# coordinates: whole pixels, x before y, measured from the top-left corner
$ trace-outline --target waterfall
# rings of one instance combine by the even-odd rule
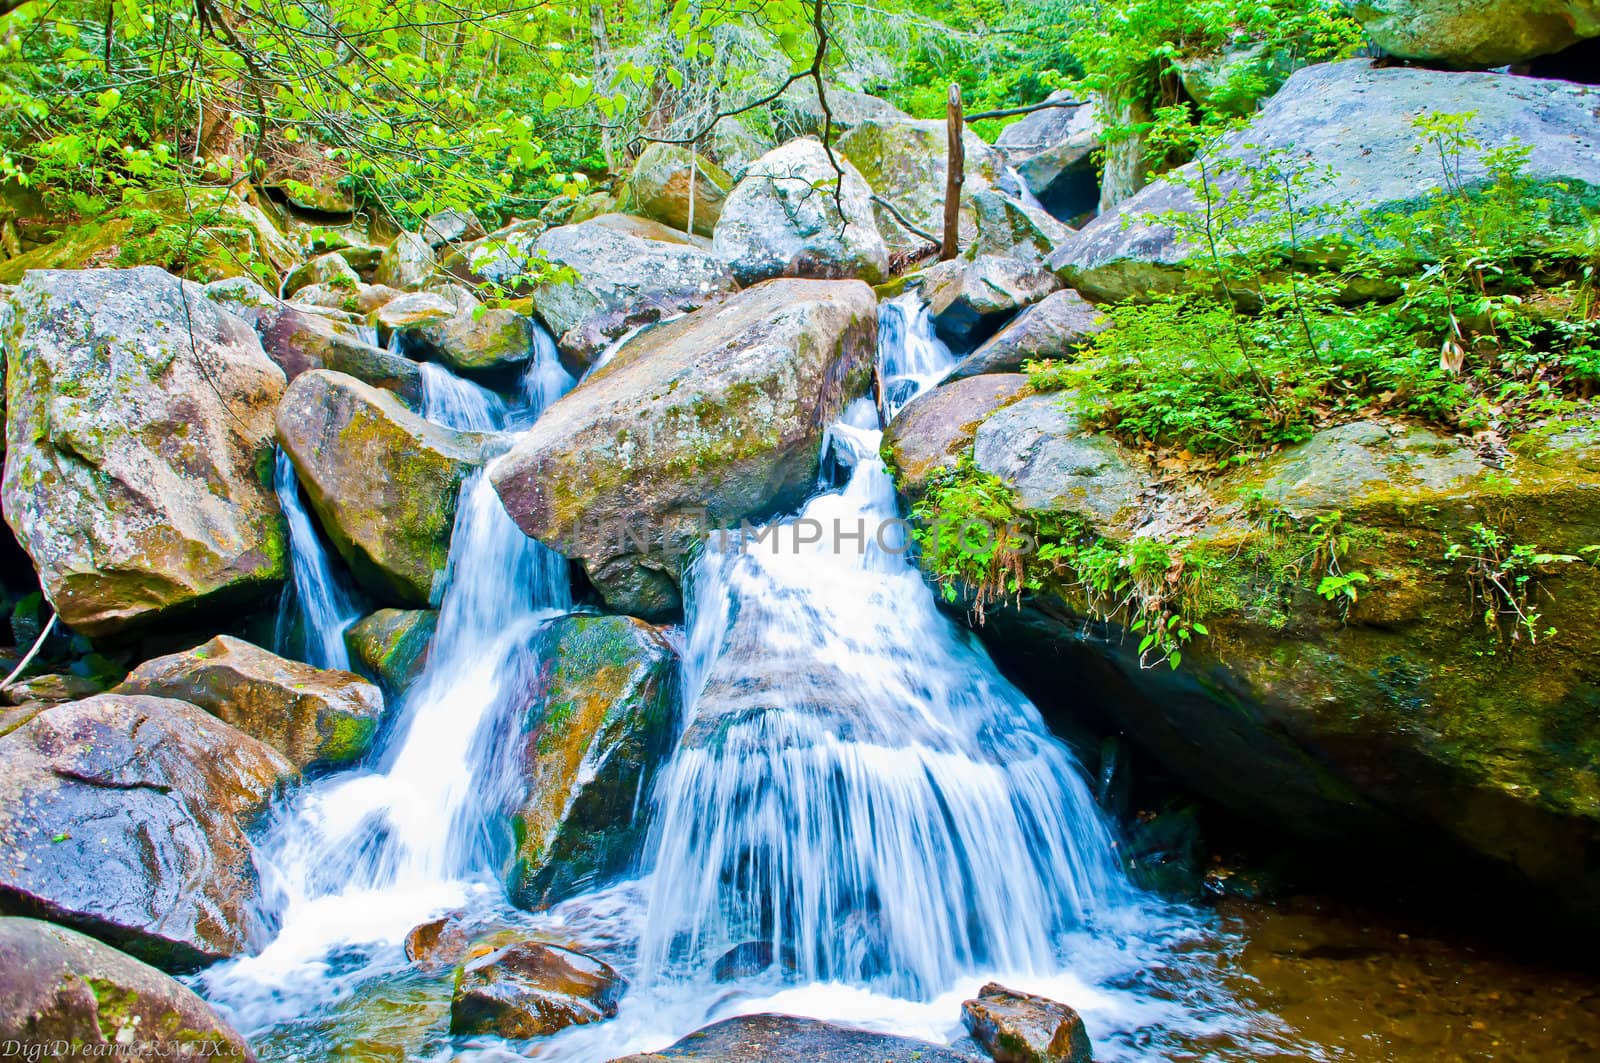
[[[1044,974],[1058,969],[1063,938],[1129,898],[1111,843],[1076,764],[1030,703],[1001,676],[975,641],[943,615],[906,553],[891,479],[878,456],[877,412],[862,401],[830,432],[831,444],[854,469],[842,491],[818,494],[798,516],[749,541],[713,539],[690,574],[686,674],[688,701],[685,734],[659,782],[641,963],[647,979],[694,978],[735,945],[761,940],[805,981],[843,981],[902,997],[928,998],[978,969]],[[955,359],[933,336],[926,313],[911,295],[881,307],[880,368],[885,418],[948,371]]]
[[[1017,199],[1025,207],[1049,213],[1031,190],[1015,166],[1007,166],[1007,173],[1016,184],[1018,189]]]
[[[481,386],[461,378],[437,363],[423,361],[420,365],[423,385],[423,415],[425,419],[450,428],[482,432],[495,431],[504,427],[508,405],[498,396]]]
[[[350,662],[344,634],[361,613],[353,597],[336,576],[330,558],[302,498],[297,476],[287,453],[277,447],[275,455],[274,482],[277,498],[289,529],[291,580],[280,605],[275,636],[275,649],[282,654],[298,657],[319,668],[349,669]]]

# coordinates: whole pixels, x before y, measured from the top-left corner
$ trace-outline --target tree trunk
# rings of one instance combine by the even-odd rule
[[[599,2],[591,2],[589,9],[593,56],[593,76],[594,92],[609,95],[611,90],[609,68],[609,42],[607,26],[603,8]],[[607,170],[615,173],[617,165],[613,131],[608,127],[601,130],[601,147]]]
[[[940,261],[954,259],[958,254],[961,192],[964,181],[964,133],[963,106],[959,85],[950,84],[947,95],[947,174],[945,194],[943,238],[940,254]]]

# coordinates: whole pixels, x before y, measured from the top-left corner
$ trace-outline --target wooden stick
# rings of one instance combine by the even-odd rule
[[[953,260],[959,254],[959,219],[961,192],[964,181],[963,104],[959,85],[952,83],[947,92],[947,175],[945,195],[943,239],[940,254],[940,261]]]

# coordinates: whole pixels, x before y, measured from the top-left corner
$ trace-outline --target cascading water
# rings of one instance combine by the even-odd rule
[[[335,574],[332,562],[302,498],[296,474],[287,453],[280,448],[275,453],[274,483],[278,501],[290,533],[291,584],[286,590],[279,611],[275,640],[277,651],[322,668],[349,669],[350,661],[344,635],[361,613],[353,595]]]

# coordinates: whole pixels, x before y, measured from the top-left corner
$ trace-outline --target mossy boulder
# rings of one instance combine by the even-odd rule
[[[184,1048],[201,1057],[229,1058],[251,1063],[256,1059],[247,1041],[190,989],[158,970],[71,929],[31,918],[0,917],[0,1039],[23,1046],[70,1045],[80,1055],[109,1057],[137,1046]]]
[[[277,411],[277,440],[289,456],[312,507],[335,548],[364,588],[381,602],[402,606],[428,607],[442,587],[460,485],[483,458],[488,437],[455,431],[428,422],[404,406],[395,396],[341,373],[314,369],[299,375],[286,391]]]
[[[33,561],[49,601],[67,624],[87,636],[108,635],[188,611],[224,609],[263,599],[286,575],[286,538],[270,479],[272,416],[286,382],[247,323],[208,301],[200,287],[150,266],[130,270],[31,271],[0,311],[0,340],[6,349],[7,431],[3,492],[5,517]]]
[[[258,882],[245,829],[296,769],[274,749],[186,702],[154,697],[107,694],[44,708],[0,737],[0,895],[7,909],[39,915],[74,927],[166,969],[181,969],[246,952],[262,943],[265,932],[258,915]]]
[[[728,265],[741,285],[776,277],[857,278],[874,285],[889,279],[889,251],[874,219],[871,189],[848,159],[825,148],[820,141],[809,137],[785,143],[752,163],[727,200],[713,236],[713,249]]]
[[[1310,66],[1296,72],[1251,120],[1247,128],[1226,137],[1210,161],[1215,197],[1226,197],[1263,166],[1276,165],[1305,173],[1306,180],[1296,196],[1299,221],[1293,236],[1295,256],[1303,263],[1336,265],[1348,258],[1347,238],[1366,230],[1375,217],[1413,213],[1422,197],[1446,183],[1437,154],[1414,123],[1418,114],[1472,112],[1467,131],[1484,149],[1464,151],[1450,180],[1469,190],[1489,182],[1483,153],[1519,143],[1531,148],[1523,173],[1531,181],[1530,198],[1543,195],[1566,207],[1554,217],[1575,230],[1585,223],[1583,207],[1600,202],[1600,178],[1593,165],[1593,144],[1600,140],[1600,116],[1594,111],[1592,86],[1515,76],[1375,66],[1366,59]],[[1184,181],[1199,176],[1196,162],[1150,184],[1088,224],[1057,251],[1050,262],[1065,284],[1096,300],[1123,300],[1175,288],[1205,273],[1203,244],[1157,220],[1170,213],[1193,215],[1195,232],[1201,231],[1204,206]],[[1288,256],[1291,235],[1286,224],[1280,237]],[[1244,163],[1236,169],[1218,168],[1222,159]]]
[[[384,713],[384,698],[377,687],[351,672],[320,669],[278,656],[241,639],[222,635],[190,650],[153,659],[137,666],[115,690],[123,694],[142,694],[185,701],[198,706],[245,733],[263,741],[287,757],[296,768],[345,763],[362,757],[371,747]]]
[[[365,617],[346,630],[345,640],[352,659],[362,671],[376,680],[390,699],[398,699],[426,667],[429,646],[437,626],[438,613],[432,610],[382,609]]]
[[[562,352],[574,366],[587,366],[618,338],[635,327],[716,302],[737,289],[732,275],[720,258],[672,233],[670,239],[651,237],[658,223],[644,221],[643,226],[624,226],[612,219],[600,218],[555,228],[541,235],[534,244],[534,255],[542,254],[549,263],[569,268],[575,276],[537,286],[533,293],[534,309],[558,340]]]
[[[1582,40],[1600,36],[1600,2],[1590,0],[1355,0],[1346,5],[1384,52],[1400,58],[1464,69],[1486,69],[1516,63],[1561,51]]]
[[[1339,426],[1212,482],[1168,482],[1107,439],[1073,434],[1070,413],[1054,423],[1027,406],[1060,399],[1042,395],[990,414],[974,435],[977,463],[1011,487],[1018,513],[1040,526],[1075,527],[1120,543],[1153,537],[1169,551],[1172,601],[1208,631],[1183,647],[1181,668],[1141,667],[1138,637],[1122,631],[1126,613],[1107,618],[1066,570],[1041,570],[1043,589],[1017,609],[990,608],[983,632],[998,657],[1024,672],[1077,675],[1084,698],[1188,784],[1237,812],[1303,838],[1370,856],[1395,848],[1416,856],[1476,859],[1514,874],[1588,926],[1600,926],[1600,874],[1591,858],[1600,842],[1600,641],[1600,573],[1580,559],[1600,535],[1600,431],[1590,422],[1556,423],[1513,440],[1509,454],[1491,461],[1471,443],[1420,428],[1366,421]],[[1047,706],[1063,696],[1046,681],[1031,690]],[[1523,568],[1505,571],[1518,544],[1525,548]],[[1328,592],[1325,578],[1360,575]],[[1064,460],[1088,447],[1090,460]]]
[[[632,205],[641,213],[683,231],[691,231],[690,208],[692,191],[693,209],[692,231],[704,236],[711,236],[727,196],[735,185],[733,179],[715,163],[681,146],[651,143],[638,157],[629,180]]]
[[[876,301],[870,288],[859,282],[780,280],[753,287],[720,304],[655,327],[624,344],[607,363],[546,411],[489,470],[507,509],[524,531],[581,562],[611,608],[651,619],[671,616],[680,604],[678,581],[684,554],[706,520],[717,526],[766,516],[798,503],[814,488],[822,433],[850,401],[869,386],[876,343]]]
[[[460,373],[471,376],[498,375],[527,362],[532,353],[533,326],[529,318],[510,309],[478,307],[468,311],[401,331],[403,349],[440,362]]]
[[[852,164],[873,191],[915,227],[936,236],[941,235],[948,168],[946,121],[886,117],[864,119],[838,140],[837,151]],[[968,189],[992,184],[1004,170],[1002,155],[970,130],[962,136],[965,159],[963,174]],[[878,227],[895,252],[926,242],[907,231],[890,210],[874,202],[873,207]],[[973,231],[970,217],[965,220],[965,236],[969,241]]]
[[[380,259],[374,275],[374,283],[405,291],[415,290],[435,274],[439,263],[428,240],[414,233],[402,232],[393,240]]]
[[[540,676],[524,717],[521,768],[525,786],[511,817],[515,844],[506,876],[509,897],[521,907],[540,908],[595,888],[628,870],[635,862],[644,838],[647,804],[638,795],[650,793],[656,769],[670,750],[675,731],[677,660],[662,631],[628,616],[571,616],[551,623],[539,636]]]
[[[459,971],[451,1005],[450,1030],[456,1035],[489,1034],[516,1040],[547,1036],[573,1025],[583,1025],[614,1017],[626,982],[606,963],[570,949],[535,941],[523,941],[468,961]]]
[[[51,242],[0,263],[0,284],[18,283],[29,270],[57,270],[154,265],[200,283],[236,276],[248,276],[275,288],[282,276],[301,261],[299,250],[248,197],[212,188],[195,188],[180,192],[155,193],[139,204],[127,203],[66,231]]]
[[[352,293],[362,284],[360,277],[339,252],[327,252],[308,261],[290,271],[283,280],[281,292],[284,298],[289,298],[302,289],[312,285],[319,285]]]

